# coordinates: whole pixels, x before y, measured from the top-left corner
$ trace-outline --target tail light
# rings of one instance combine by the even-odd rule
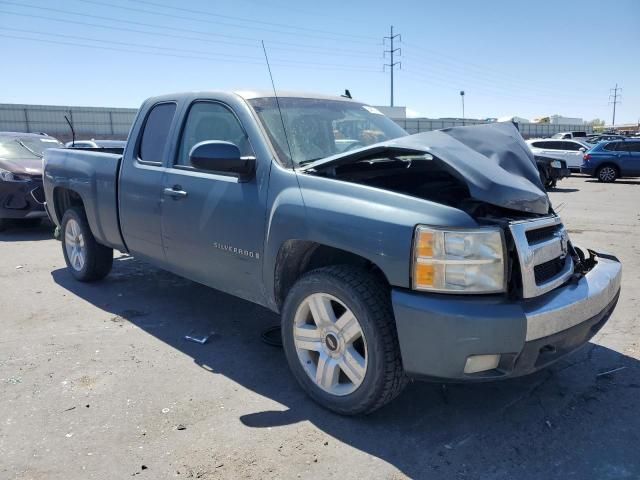
[[[591,159],[591,155],[587,153],[583,156],[583,160],[586,162],[590,160]]]

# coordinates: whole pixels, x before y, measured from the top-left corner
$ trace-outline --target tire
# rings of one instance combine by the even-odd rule
[[[619,174],[618,170],[615,166],[611,165],[604,165],[599,167],[596,173],[596,175],[599,181],[605,183],[612,183],[618,178]]]
[[[364,269],[346,265],[337,265],[318,269],[307,273],[292,288],[285,301],[282,312],[282,333],[283,345],[289,366],[298,383],[315,402],[328,409],[343,415],[369,414],[394,399],[406,385],[406,377],[403,370],[389,291],[383,282]],[[328,311],[333,323],[321,322],[325,327],[319,328],[312,311]],[[350,320],[345,328],[337,328],[347,316]],[[359,327],[359,336],[353,335]],[[329,373],[319,376],[319,371]],[[331,307],[324,309],[317,306]]]
[[[67,268],[76,279],[83,282],[89,282],[102,279],[111,271],[113,260],[113,250],[96,242],[88,224],[85,213],[81,208],[73,207],[66,211],[62,219],[61,232],[62,248]]]

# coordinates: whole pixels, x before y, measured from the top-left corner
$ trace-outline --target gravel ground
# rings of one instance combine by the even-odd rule
[[[640,478],[640,328],[638,324],[640,275],[640,181],[621,181],[606,186],[582,177],[571,177],[550,194],[575,243],[616,252],[624,264],[623,290],[618,308],[607,325],[588,346],[549,369],[525,378],[475,385],[412,383],[394,403],[365,418],[342,418],[317,407],[300,391],[288,371],[282,350],[262,343],[259,332],[279,319],[262,308],[158,270],[128,256],[117,254],[112,274],[101,284],[79,284],[66,272],[59,242],[51,239],[51,228],[13,229],[0,235],[0,479],[16,479],[229,478],[321,478],[360,479],[440,478],[527,479],[550,478],[603,479]],[[205,346],[185,341],[184,334],[215,332]]]

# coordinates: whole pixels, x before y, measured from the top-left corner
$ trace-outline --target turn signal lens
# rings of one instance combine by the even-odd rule
[[[433,241],[434,235],[430,232],[425,231],[418,237],[417,244],[417,255],[420,257],[433,257]]]
[[[432,287],[434,286],[434,266],[426,264],[418,264],[415,271],[416,273],[416,283],[420,285]]]

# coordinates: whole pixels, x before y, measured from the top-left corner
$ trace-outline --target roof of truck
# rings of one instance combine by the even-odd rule
[[[327,95],[309,92],[293,91],[278,91],[277,96],[281,98],[293,97],[294,98],[305,98],[314,99],[333,100],[353,102],[355,100],[337,95]],[[273,91],[263,90],[242,90],[232,92],[247,100],[257,98],[270,98],[275,96]]]

